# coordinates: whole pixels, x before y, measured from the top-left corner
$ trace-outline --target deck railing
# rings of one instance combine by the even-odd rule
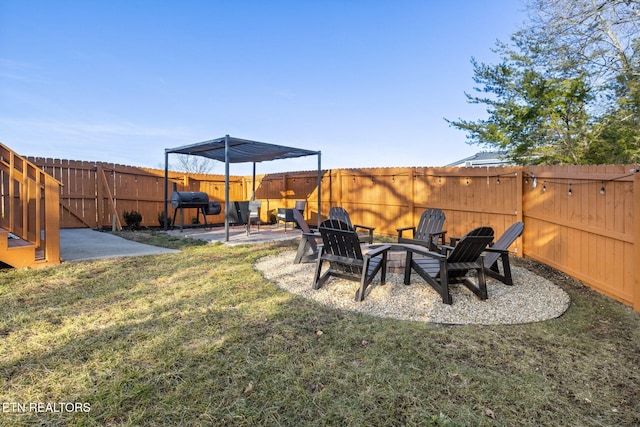
[[[62,183],[58,181],[34,164],[0,143],[0,227],[25,242],[35,245],[36,249],[36,256],[34,260],[25,260],[25,265],[30,266],[53,264],[60,264],[60,187]]]

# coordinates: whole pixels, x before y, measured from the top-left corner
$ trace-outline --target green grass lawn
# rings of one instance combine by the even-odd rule
[[[631,309],[598,294],[552,270],[524,260],[518,260],[563,287],[572,297],[572,307],[560,318],[534,324],[493,326],[452,326],[386,319],[336,310],[288,294],[263,279],[251,264],[262,256],[294,248],[295,243],[248,246],[203,245],[140,232],[136,240],[153,239],[155,244],[182,248],[182,253],[64,264],[39,270],[0,270],[0,425],[221,425],[490,426],[631,426],[640,424],[640,316]]]

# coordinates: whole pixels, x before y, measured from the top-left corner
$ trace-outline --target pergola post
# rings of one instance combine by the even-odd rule
[[[253,162],[253,166],[252,185],[252,192],[250,200],[254,201],[255,200],[256,184],[256,162]]]
[[[230,193],[229,184],[229,135],[225,135],[225,172],[225,242],[229,241],[229,222],[230,204],[229,197]]]
[[[317,227],[319,228],[321,224],[321,193],[322,183],[321,160],[321,151],[318,151],[317,154],[318,158],[317,175],[317,184],[318,188],[317,195],[318,210],[317,217]]]
[[[168,230],[168,156],[168,152],[165,148],[165,159],[164,182],[164,211],[163,209],[164,215],[164,222],[163,226],[165,232]]]

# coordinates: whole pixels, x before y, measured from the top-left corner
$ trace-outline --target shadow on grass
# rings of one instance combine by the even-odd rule
[[[5,309],[0,324],[0,377],[3,385],[0,399],[4,402],[89,402],[90,413],[52,414],[3,414],[2,422],[83,425],[202,425],[560,425],[632,425],[639,422],[640,406],[633,396],[640,387],[640,318],[635,312],[527,260],[519,261],[527,268],[537,269],[572,295],[573,306],[561,318],[534,324],[506,326],[447,326],[379,318],[331,309],[285,293],[264,280],[251,266],[257,258],[295,247],[295,242],[256,247],[213,245],[187,247],[179,254],[87,262],[34,271],[1,272],[0,301]]]

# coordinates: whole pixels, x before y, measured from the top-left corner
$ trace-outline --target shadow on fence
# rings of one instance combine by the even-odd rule
[[[638,165],[601,165],[597,166],[487,167],[450,168],[434,167],[365,168],[324,170],[321,179],[322,197],[321,206],[317,205],[317,170],[258,175],[254,184],[250,176],[230,176],[230,199],[234,201],[249,200],[255,187],[255,198],[263,202],[260,217],[261,222],[274,222],[278,207],[292,208],[297,200],[307,200],[305,219],[312,225],[326,216],[331,206],[342,206],[349,212],[353,222],[376,227],[376,234],[394,236],[396,228],[416,224],[423,210],[429,207],[437,207],[445,211],[447,235],[458,236],[477,226],[488,225],[499,235],[516,221],[525,222],[524,235],[510,248],[518,255],[533,258],[577,278],[597,290],[630,305],[640,312],[640,265],[640,250],[635,243],[640,241],[640,218],[634,213],[640,209],[640,200]],[[63,183],[60,198],[60,220],[62,228],[83,227],[110,227],[116,222],[123,223],[123,212],[135,210],[142,214],[142,226],[159,226],[164,204],[164,171],[105,163],[33,158],[32,162]],[[169,178],[179,191],[206,192],[211,200],[224,201],[224,175],[170,173]],[[208,223],[224,223],[224,208],[221,213],[208,218]],[[188,221],[196,216],[196,209],[184,213]]]

